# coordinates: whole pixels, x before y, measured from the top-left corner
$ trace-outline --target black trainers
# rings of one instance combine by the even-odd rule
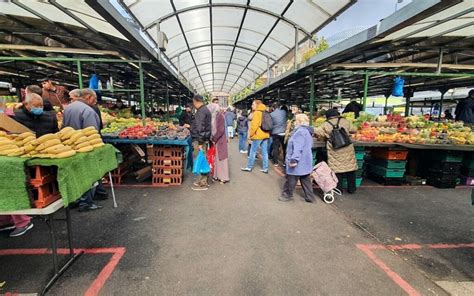
[[[0,226],[0,232],[5,231],[12,230],[16,228],[15,225],[11,224],[8,225]]]
[[[98,210],[103,208],[102,206],[94,204],[91,204],[91,205],[80,207],[79,208],[79,212],[84,212]]]
[[[30,222],[28,225],[22,228],[17,228],[11,232],[9,236],[12,237],[16,237],[20,236],[24,234],[28,231],[34,227],[34,224]]]

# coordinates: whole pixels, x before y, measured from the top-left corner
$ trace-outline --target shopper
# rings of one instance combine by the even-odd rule
[[[191,135],[193,143],[194,153],[194,159],[197,155],[201,149],[206,154],[208,148],[212,133],[211,118],[211,113],[207,107],[205,106],[203,97],[199,95],[195,95],[193,99],[193,104],[196,110],[196,113],[192,121],[191,126]],[[197,191],[202,190],[208,190],[208,174],[203,174],[199,176],[199,177],[193,185],[194,185],[192,189]]]
[[[280,107],[276,102],[273,107],[274,111],[271,114],[273,125],[271,136],[273,140],[272,155],[272,161],[274,166],[278,166],[280,150],[280,147],[283,147],[284,156],[286,153],[284,142],[287,120],[287,112]]]
[[[214,180],[221,182],[221,184],[228,183],[230,179],[229,175],[228,154],[228,148],[227,143],[226,132],[225,111],[219,112],[220,106],[214,103],[212,103],[207,106],[211,114],[212,122],[211,120],[212,132],[212,142],[215,147],[216,151],[214,162],[214,174],[213,176]]]
[[[12,230],[9,235],[11,237],[17,237],[22,235],[33,228],[34,224],[31,221],[31,217],[24,215],[0,215],[0,232]]]
[[[49,78],[45,78],[42,82],[42,96],[43,100],[48,101],[52,106],[56,106],[61,108],[68,103],[68,93],[67,89],[63,86],[58,85],[53,81]]]
[[[95,104],[97,98],[94,91],[89,89],[83,89],[76,94],[80,94],[72,103],[65,108],[63,116],[63,127],[71,127],[75,129],[83,129],[89,127],[93,127],[99,131],[100,129],[100,120],[98,114],[89,106]],[[102,206],[97,205],[92,201],[95,194],[95,189],[92,188],[81,196],[76,205],[79,206],[79,211],[81,212],[97,210],[102,208]],[[74,91],[73,98],[76,93]]]
[[[254,113],[253,110],[249,110],[248,121],[247,141],[247,146],[248,144],[247,150],[247,154],[248,158],[250,157],[251,145],[252,141],[248,136],[250,132],[251,124],[253,117]]]
[[[192,112],[192,107],[189,103],[187,106],[186,104],[185,110],[181,115],[179,119],[179,125],[188,128],[191,126],[192,121],[193,117]]]
[[[266,108],[262,101],[258,100],[254,100],[252,104],[253,116],[248,137],[252,142],[251,146],[249,159],[246,167],[241,169],[242,171],[251,172],[253,168],[257,152],[259,148],[261,148],[262,154],[263,167],[260,171],[264,173],[268,173],[268,140],[270,136],[268,132],[262,130],[261,126]]]
[[[469,96],[464,99],[461,100],[456,107],[455,113],[456,119],[456,120],[461,121],[462,121],[467,124],[474,124],[474,89],[473,89],[469,91],[468,95]]]
[[[445,120],[453,120],[454,118],[450,110],[448,108],[447,111],[446,109],[444,113],[445,115]]]
[[[228,138],[233,139],[234,137],[234,126],[236,118],[236,115],[229,107],[225,113],[225,118],[226,130]]]
[[[42,97],[43,93],[43,89],[37,85],[28,85],[25,89],[25,97],[26,99],[26,95],[33,93],[37,94]],[[43,107],[44,111],[52,111],[54,110],[52,105],[49,101],[45,100],[43,100]]]
[[[339,112],[335,109],[329,109],[325,114],[327,121],[322,124],[323,125],[315,130],[316,135],[320,137],[326,141],[326,145],[328,156],[328,165],[336,174],[339,180],[338,187],[342,193],[342,180],[347,177],[348,191],[351,194],[356,192],[356,185],[355,181],[356,177],[355,173],[357,169],[357,164],[355,156],[355,152],[353,144],[335,150],[329,140],[333,130],[333,126],[337,127],[338,126],[346,131],[347,135],[351,130],[351,122],[340,116]]]
[[[347,113],[352,112],[355,114],[355,118],[358,118],[360,114],[360,113],[363,109],[363,107],[359,102],[358,104],[357,99],[352,99],[348,105],[346,105],[346,106],[342,113]]]
[[[287,152],[285,159],[286,165],[286,179],[281,196],[278,200],[285,202],[293,200],[293,194],[298,180],[300,181],[305,195],[304,199],[308,202],[315,202],[315,197],[312,185],[312,179],[310,175],[312,171],[312,140],[314,129],[309,126],[309,119],[307,115],[303,114],[298,114],[295,119],[295,128],[294,132],[290,138],[288,143]]]
[[[248,121],[247,117],[241,112],[237,120],[237,131],[239,139],[239,152],[245,154],[248,152],[247,150],[248,142],[247,144],[248,138],[247,140],[248,134],[248,127],[249,129]]]
[[[19,111],[15,112],[15,116],[12,118],[25,126],[35,133],[38,138],[46,134],[51,133],[55,133],[59,131],[58,126],[57,118],[55,112],[45,112],[43,108],[43,99],[38,94],[34,93],[30,93],[26,95],[26,96],[23,104]]]

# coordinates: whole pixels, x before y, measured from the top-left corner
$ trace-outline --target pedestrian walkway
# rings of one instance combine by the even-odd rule
[[[231,175],[231,183],[223,185],[216,183],[207,191],[195,192],[191,190],[192,179],[188,177],[184,186],[164,189],[119,189],[119,209],[108,207],[99,213],[74,214],[77,246],[88,248],[101,248],[124,247],[127,251],[101,290],[101,295],[355,295],[405,295],[409,292],[424,294],[445,295],[443,291],[405,261],[387,250],[374,250],[375,259],[359,248],[358,244],[369,245],[377,243],[351,224],[331,206],[321,203],[309,204],[296,196],[293,203],[277,202],[283,179],[272,170],[268,175],[258,171],[259,161],[252,173],[241,172],[240,167],[246,163],[246,156],[238,153],[237,138],[229,144]],[[69,295],[83,295],[110,256],[85,254],[52,290],[52,295],[60,295],[67,290]],[[46,231],[37,223],[39,229],[23,240],[2,240],[2,248],[17,248],[29,241],[37,248],[47,246]],[[22,276],[7,277],[17,291],[28,292],[42,276],[40,272],[26,273]],[[10,266],[0,265],[0,274],[14,274],[23,261],[23,270],[37,263],[24,258],[19,261],[9,260]],[[43,258],[45,271],[49,266],[47,258]],[[394,273],[382,270],[384,266]]]

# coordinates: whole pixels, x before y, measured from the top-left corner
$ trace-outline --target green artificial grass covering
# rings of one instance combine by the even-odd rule
[[[78,153],[72,157],[61,159],[31,159],[26,161],[26,166],[57,166],[58,170],[57,177],[60,193],[65,206],[66,206],[80,198],[87,190],[89,190],[94,182],[100,179],[108,172],[114,169],[118,166],[115,148],[111,145],[106,145],[91,152],[85,153]],[[26,177],[24,167],[25,159],[16,157],[2,157],[0,160],[0,211],[6,211],[27,209],[31,207],[26,188]],[[4,162],[7,164],[5,167]]]

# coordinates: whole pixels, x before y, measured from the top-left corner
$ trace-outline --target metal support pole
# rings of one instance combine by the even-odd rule
[[[169,106],[170,108],[169,94],[169,90],[168,81],[166,84],[167,89],[166,87],[166,101],[167,117],[167,121],[171,120],[170,119],[170,113]]]
[[[271,76],[270,65],[270,61],[268,57],[267,58],[267,85],[271,84],[270,83]]]
[[[142,64],[143,63],[139,62],[139,72],[140,90],[140,97],[141,107],[142,125],[144,126],[146,125],[145,120],[146,117],[145,112],[145,101],[144,84],[143,69]]]
[[[406,96],[405,113],[405,117],[410,116],[409,112],[410,110],[410,99],[412,95],[412,91],[410,90],[406,91],[408,92]]]
[[[310,104],[309,108],[310,116],[310,125],[313,126],[313,118],[314,108],[315,92],[314,77],[314,73],[311,73],[310,77]]]
[[[78,59],[76,63],[77,65],[78,78],[79,88],[81,88],[82,90],[83,86],[82,71],[81,65],[81,61],[79,60]]]
[[[297,71],[298,61],[298,29],[295,25],[295,38],[294,61],[294,71]]]
[[[440,47],[439,52],[439,54],[437,66],[436,74],[441,74],[443,59],[443,51]]]
[[[387,111],[388,101],[389,96],[386,96],[385,99],[384,111],[384,115],[387,115]]]
[[[368,73],[367,73],[365,73],[364,84],[363,102],[363,106],[362,110],[365,111],[366,111],[367,98],[368,94],[369,75]]]
[[[438,120],[442,120],[441,119],[443,108],[443,104],[445,93],[446,93],[448,89],[444,88],[443,88],[439,90],[441,93],[439,109]]]
[[[181,70],[180,59],[180,55],[178,55],[177,59],[178,75],[178,80],[180,80]]]

